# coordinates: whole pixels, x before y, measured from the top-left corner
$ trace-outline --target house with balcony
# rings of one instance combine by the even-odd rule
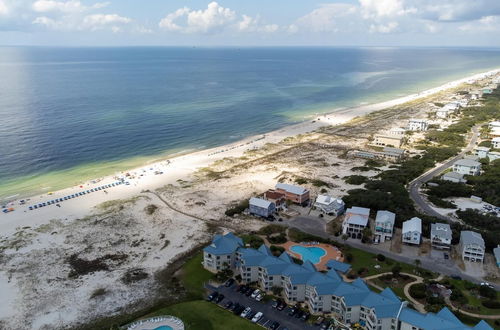
[[[264,199],[252,197],[249,201],[249,210],[250,214],[255,215],[262,217],[268,217],[276,212],[276,206],[274,203]]]
[[[500,137],[496,137],[491,140],[492,148],[495,149],[500,149]]]
[[[479,159],[484,158],[486,158],[491,149],[487,147],[476,147],[474,150],[474,155],[478,157]]]
[[[345,217],[342,226],[342,230],[343,234],[346,234],[353,238],[362,238],[362,233],[364,228],[366,228],[368,224],[369,218],[370,209],[366,208],[358,207],[354,207],[346,209]]]
[[[429,125],[427,120],[423,119],[410,119],[408,123],[407,129],[411,131],[425,131],[427,130]]]
[[[285,199],[295,203],[303,205],[308,203],[310,198],[310,191],[300,186],[293,185],[281,183],[276,183],[275,190],[284,194],[285,195]]]
[[[394,226],[395,220],[396,215],[392,212],[383,210],[378,210],[376,216],[375,220],[374,235],[374,241],[382,243],[387,240],[391,240],[393,235]]]
[[[278,287],[283,289],[282,294],[288,304],[304,303],[312,314],[331,314],[339,321],[347,326],[358,323],[366,329],[372,330],[391,329],[432,329],[455,330],[460,329],[493,330],[487,324],[479,322],[475,327],[471,328],[452,318],[448,315],[449,311],[445,307],[438,314],[428,313],[420,313],[407,307],[408,303],[399,299],[389,287],[378,293],[371,290],[360,277],[352,282],[345,282],[333,268],[325,273],[316,270],[313,264],[307,261],[301,265],[294,263],[291,257],[285,252],[278,256],[274,256],[267,246],[263,245],[257,249],[242,247],[241,240],[232,234],[227,234],[223,236],[217,234],[210,246],[221,249],[225,253],[230,251],[235,261],[231,266],[236,275],[240,275],[243,283],[256,283],[260,289],[269,292],[272,287]],[[204,259],[213,256],[214,251],[209,248],[208,254],[204,254]],[[204,260],[203,266],[210,264]]]
[[[374,141],[373,139],[372,145],[379,146],[385,146],[399,148],[402,144],[403,138],[402,136],[394,135],[386,135],[378,134],[374,136]]]
[[[480,174],[481,167],[481,163],[475,160],[469,159],[460,159],[453,164],[453,171],[462,174],[467,175],[471,175],[475,176]]]
[[[485,250],[485,244],[483,239],[480,233],[475,232],[471,231],[461,231],[460,236],[459,251],[462,255],[462,259],[466,261],[477,262],[483,262],[484,258]]]
[[[233,270],[236,266],[236,258],[235,251],[239,248],[243,247],[243,240],[232,233],[229,233],[225,235],[215,235],[215,236],[211,244],[203,249],[203,267],[213,273],[216,273],[228,267]]]
[[[416,245],[420,245],[421,241],[422,229],[421,218],[415,217],[411,219],[403,222],[402,231],[402,242],[408,244]]]
[[[449,224],[437,223],[432,223],[431,226],[431,235],[430,233],[431,245],[432,247],[438,249],[444,249],[449,250],[451,247],[452,233],[451,228]]]
[[[338,216],[342,214],[345,208],[345,204],[341,198],[336,198],[326,195],[318,195],[314,204],[315,207],[323,213],[334,216]]]
[[[276,207],[276,210],[281,210],[285,208],[286,208],[286,202],[285,193],[276,191],[277,190],[270,189],[264,193],[264,199],[266,200],[274,203]]]

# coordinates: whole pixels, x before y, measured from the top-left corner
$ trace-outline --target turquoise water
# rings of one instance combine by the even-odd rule
[[[173,330],[173,328],[169,326],[161,326],[154,329],[155,330]]]
[[[296,245],[290,248],[291,251],[300,255],[301,255],[302,262],[303,261],[309,261],[314,264],[316,264],[320,262],[322,257],[326,255],[326,251],[322,248],[316,247],[307,247]]]
[[[333,109],[383,101],[424,90],[468,75],[500,67],[500,51],[496,49],[454,49],[340,48],[177,48],[159,47],[91,48],[0,47],[0,200],[19,194],[39,193],[74,185],[83,181],[147,163],[153,159],[164,158],[174,153],[216,146],[239,140],[245,137],[271,131]]]

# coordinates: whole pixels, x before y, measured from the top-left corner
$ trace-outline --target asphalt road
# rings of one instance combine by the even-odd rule
[[[422,197],[419,192],[419,188],[425,183],[441,173],[445,170],[452,166],[454,162],[462,158],[465,154],[473,149],[476,145],[479,134],[478,132],[479,126],[474,126],[472,130],[472,136],[466,148],[464,149],[456,156],[428,171],[412,181],[409,185],[408,188],[411,199],[413,200],[419,210],[423,213],[427,215],[433,216],[443,220],[452,221],[456,221],[458,220],[442,215],[434,210]]]

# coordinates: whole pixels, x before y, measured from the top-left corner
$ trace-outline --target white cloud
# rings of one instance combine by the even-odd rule
[[[35,12],[47,13],[48,12],[76,13],[80,13],[85,11],[95,9],[99,9],[108,6],[109,2],[96,3],[90,6],[83,5],[80,1],[75,0],[65,1],[43,0],[39,0],[33,3],[32,7]]]
[[[416,12],[416,8],[412,7],[406,8],[403,0],[359,0],[361,9],[365,17],[387,17],[398,16]]]
[[[190,12],[190,9],[186,7],[177,10],[173,13],[168,14],[167,16],[160,21],[159,26],[164,29],[168,31],[178,31],[183,30],[181,26],[175,23],[175,20],[182,17],[186,15]]]
[[[459,27],[459,30],[466,32],[476,33],[481,32],[491,32],[500,31],[500,16],[486,16],[476,21],[478,22],[464,24]]]
[[[2,0],[0,0],[0,15],[7,15],[9,12],[9,8],[8,8],[6,3]]]
[[[92,31],[101,30],[109,27],[114,32],[120,32],[121,30],[120,25],[130,23],[132,20],[129,18],[117,15],[118,14],[95,14],[89,15],[84,17],[79,29],[87,30],[87,29]]]
[[[338,4],[329,4],[323,5],[304,16],[298,19],[294,26],[293,30],[296,31],[300,28],[315,32],[337,32],[354,20],[359,20],[359,8],[355,5],[336,3]]]
[[[242,15],[242,20],[237,23],[237,27],[238,31],[245,32],[258,32],[273,33],[279,31],[279,25],[275,24],[261,24],[261,20],[259,16],[254,18],[250,16],[246,15]]]
[[[390,33],[395,31],[399,25],[397,22],[390,22],[386,24],[374,24],[370,25],[369,32],[372,33]]]

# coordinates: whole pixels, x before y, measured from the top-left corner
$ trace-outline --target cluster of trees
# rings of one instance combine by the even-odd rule
[[[228,216],[233,217],[234,215],[243,213],[249,206],[249,200],[243,200],[236,205],[226,210],[225,213]]]

